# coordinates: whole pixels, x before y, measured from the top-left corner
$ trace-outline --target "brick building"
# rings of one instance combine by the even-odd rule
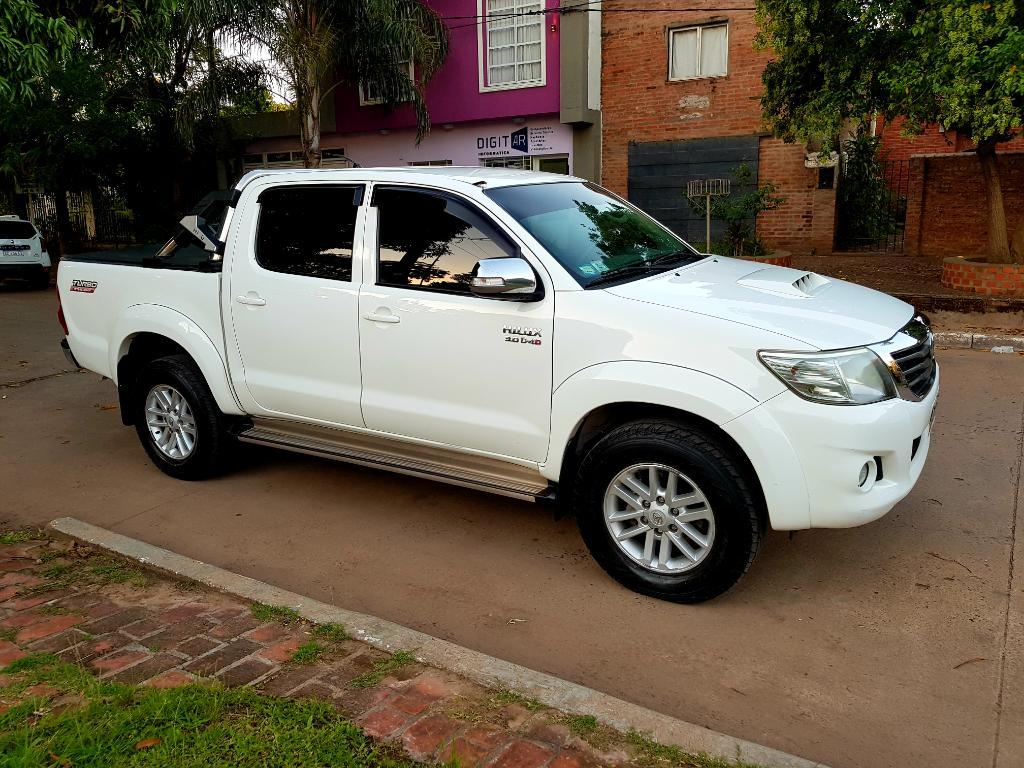
[[[835,224],[834,171],[808,167],[808,151],[803,145],[782,143],[765,129],[759,103],[762,69],[771,54],[753,48],[756,26],[752,10],[720,10],[721,3],[704,0],[686,3],[693,10],[679,11],[679,0],[647,0],[644,13],[630,12],[639,5],[631,0],[605,0],[602,35],[603,79],[603,180],[606,186],[625,195],[695,243],[704,242],[704,223],[692,213],[684,195],[688,179],[729,176],[740,162],[749,165],[761,181],[772,180],[786,201],[780,208],[760,215],[756,232],[772,246],[800,253],[831,253]]]

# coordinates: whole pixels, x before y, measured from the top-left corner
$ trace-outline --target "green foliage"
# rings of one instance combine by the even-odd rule
[[[350,637],[343,625],[336,623],[325,623],[314,627],[313,632],[314,637],[329,643],[339,643],[346,640]]]
[[[861,124],[874,113],[887,119],[905,116],[904,131],[919,132],[930,124],[938,124],[976,142],[989,200],[989,258],[997,262],[1024,261],[1024,225],[1020,226],[1010,243],[994,146],[1024,129],[1024,4],[1017,0],[952,0],[921,2],[917,0],[758,0],[759,44],[774,51],[774,58],[763,71],[762,111],[776,134],[787,140],[821,140],[834,147],[849,119]]]
[[[762,106],[766,117],[778,135],[788,139],[836,139],[845,120],[878,113],[888,117],[907,116],[909,130],[919,130],[928,123],[939,123],[979,142],[988,139],[1003,141],[1024,123],[1024,5],[1014,0],[951,0],[922,3],[911,0],[758,0],[759,44],[774,51],[773,60],[764,68]]]
[[[0,531],[0,545],[9,545],[23,543],[30,541],[45,539],[45,532],[38,530],[21,529],[19,530],[8,530]]]
[[[291,658],[292,662],[300,664],[310,664],[314,663],[318,660],[327,652],[327,648],[314,640],[305,643],[295,650]]]
[[[777,185],[770,181],[758,186],[754,171],[745,162],[734,169],[730,194],[711,198],[711,217],[725,223],[724,249],[728,255],[737,257],[765,255],[768,249],[753,231],[758,213],[775,209],[785,202],[785,198],[777,195]],[[707,209],[707,198],[688,198],[691,209],[700,216],[705,216]]]
[[[372,669],[352,679],[349,684],[352,688],[361,689],[370,688],[376,685],[388,675],[415,661],[415,657],[411,652],[399,650],[389,657],[374,664]]]
[[[412,768],[414,764],[373,743],[326,702],[265,697],[248,688],[229,690],[210,684],[190,685],[169,690],[99,682],[79,667],[60,663],[51,655],[35,655],[16,661],[4,671],[13,681],[2,693],[17,694],[30,685],[47,684],[83,698],[83,703],[53,714],[34,697],[0,714],[0,754],[4,755],[5,765],[98,767],[108,765],[195,768],[312,768],[326,765],[373,768]]]
[[[300,137],[308,165],[319,166],[320,112],[322,103],[338,85],[366,84],[387,108],[411,101],[416,113],[419,137],[429,130],[429,117],[423,96],[425,86],[441,67],[448,50],[447,29],[438,14],[421,0],[277,0],[255,8],[246,26],[236,32],[241,42],[257,42],[267,45],[279,66],[284,85],[293,94],[299,117]],[[414,80],[409,77],[408,61],[413,64]]]
[[[274,621],[285,624],[294,624],[302,619],[295,609],[288,607],[273,606],[264,604],[255,604],[251,606],[251,612],[254,618],[260,621],[267,622]]]
[[[843,244],[877,240],[893,233],[896,223],[889,204],[890,193],[882,173],[882,165],[879,158],[879,139],[860,129],[854,137],[843,143],[843,155],[842,178],[837,191],[837,204],[842,213],[839,220],[838,241]]]

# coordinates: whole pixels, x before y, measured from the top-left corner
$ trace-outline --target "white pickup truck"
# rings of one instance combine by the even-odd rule
[[[872,290],[813,274],[700,253],[629,203],[591,183],[569,177],[511,170],[434,168],[254,171],[231,192],[218,230],[196,215],[183,219],[180,233],[152,258],[116,263],[102,255],[62,259],[58,279],[65,349],[76,364],[116,381],[124,424],[133,425],[154,464],[175,478],[200,479],[220,471],[236,439],[538,501],[559,501],[576,515],[586,545],[609,574],[635,591],[678,602],[706,601],[731,587],[751,565],[767,526],[782,530],[851,527],[880,518],[911,491],[925,464],[940,378],[928,322],[908,304]]]

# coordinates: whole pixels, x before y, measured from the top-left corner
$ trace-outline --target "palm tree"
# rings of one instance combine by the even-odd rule
[[[252,24],[239,32],[241,40],[255,41],[265,46],[280,67],[279,75],[293,95],[300,122],[300,140],[306,167],[319,167],[321,162],[320,129],[321,104],[342,83],[364,83],[385,106],[411,101],[416,110],[418,139],[429,129],[429,117],[423,96],[423,88],[440,68],[448,52],[447,29],[439,15],[420,0],[278,0],[266,4],[251,17]],[[410,61],[415,77],[410,80]]]

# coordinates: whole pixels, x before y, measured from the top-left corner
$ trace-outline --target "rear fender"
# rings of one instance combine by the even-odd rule
[[[118,341],[110,346],[109,369],[116,378],[120,360],[127,355],[133,339],[141,333],[150,333],[165,337],[185,350],[198,367],[222,413],[236,415],[245,415],[231,388],[226,364],[220,352],[207,333],[199,326],[182,313],[164,306],[149,304],[139,304],[128,307],[116,321],[112,338]]]

